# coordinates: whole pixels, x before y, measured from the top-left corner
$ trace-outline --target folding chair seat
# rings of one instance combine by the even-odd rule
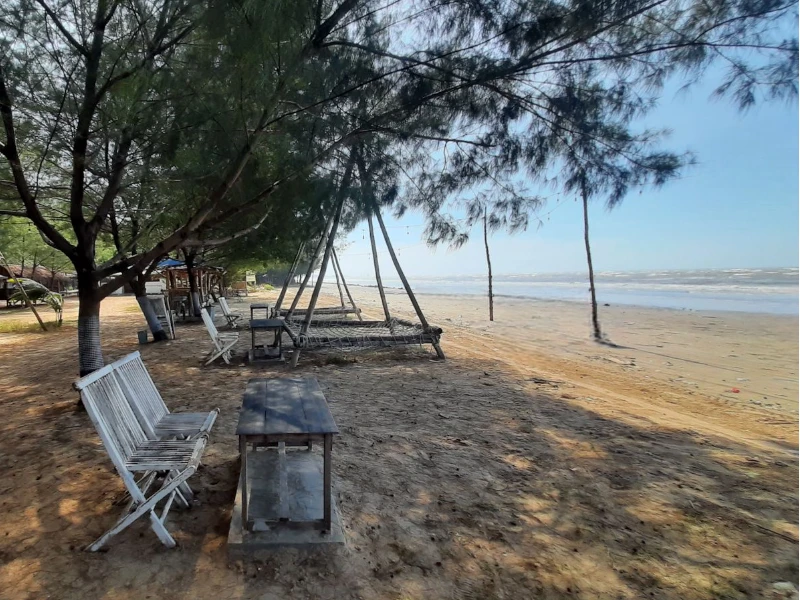
[[[210,358],[204,364],[208,365],[218,358],[222,358],[226,364],[230,364],[231,352],[231,348],[238,342],[239,332],[227,332],[222,334],[218,331],[206,309],[204,307],[201,311],[201,316],[212,340],[213,348],[209,354]]]

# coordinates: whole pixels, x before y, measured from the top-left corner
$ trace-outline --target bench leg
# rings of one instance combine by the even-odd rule
[[[324,530],[329,533],[331,529],[331,464],[332,434],[326,434],[324,438],[324,449],[323,492],[324,496],[323,503],[323,522]]]
[[[247,444],[245,436],[240,436],[239,441],[239,445],[241,460],[242,497],[242,509],[241,514],[243,531],[248,529],[248,488],[247,479],[248,475],[247,470]]]

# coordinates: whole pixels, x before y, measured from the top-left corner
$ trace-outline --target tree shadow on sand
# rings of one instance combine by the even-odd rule
[[[797,452],[765,451],[694,432],[657,427],[645,420],[603,415],[591,398],[564,399],[551,381],[515,379],[490,361],[452,359],[442,363],[408,355],[401,360],[369,359],[346,365],[308,365],[292,373],[318,376],[342,433],[334,445],[334,485],[346,528],[347,546],[335,552],[304,555],[288,552],[257,564],[228,565],[225,544],[238,471],[238,452],[234,431],[246,378],[265,375],[257,368],[199,370],[196,346],[206,333],[198,328],[169,344],[143,348],[144,359],[170,408],[184,410],[222,409],[201,470],[192,480],[200,503],[190,511],[174,511],[167,524],[180,545],[176,550],[164,550],[143,520],[116,537],[104,554],[88,554],[81,549],[115,521],[120,508],[113,505],[123,488],[85,413],[76,412],[72,384],[74,337],[55,337],[46,352],[21,344],[10,359],[16,376],[1,375],[5,391],[0,442],[0,488],[4,515],[0,529],[0,588],[9,598],[174,597],[215,598],[531,598],[747,598],[769,593],[774,582],[797,579]],[[108,323],[110,359],[130,352],[130,326],[122,320]]]

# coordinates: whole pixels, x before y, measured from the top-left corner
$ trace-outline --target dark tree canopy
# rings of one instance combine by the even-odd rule
[[[793,98],[797,91],[797,38],[781,35],[787,20],[796,17],[796,4],[771,0],[532,1],[478,0],[301,0],[293,3],[274,0],[92,0],[75,4],[44,0],[6,0],[0,9],[0,114],[3,124],[1,213],[29,219],[53,247],[69,258],[79,276],[81,372],[99,367],[98,303],[110,292],[146,271],[162,256],[182,248],[216,248],[253,234],[266,243],[317,234],[331,201],[323,190],[334,188],[350,156],[361,155],[365,167],[348,187],[342,228],[351,227],[376,205],[422,209],[429,218],[431,241],[456,241],[461,234],[448,218],[448,202],[469,197],[488,210],[492,223],[519,229],[541,201],[518,182],[551,178],[568,187],[574,184],[567,173],[552,175],[558,164],[574,154],[595,167],[593,181],[634,186],[646,173],[668,173],[675,160],[652,146],[650,134],[628,132],[631,116],[647,111],[667,77],[678,76],[690,81],[715,60],[726,64],[727,72],[717,91],[746,107],[761,98]],[[108,261],[98,260],[97,245],[112,238],[118,253]],[[622,147],[646,167],[620,159]],[[275,255],[290,256],[293,248],[281,248]]]

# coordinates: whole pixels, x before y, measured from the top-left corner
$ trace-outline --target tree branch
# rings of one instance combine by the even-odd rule
[[[46,4],[44,0],[35,0],[44,10],[59,30],[65,37],[69,43],[71,45],[82,55],[88,57],[89,53],[88,49],[71,35],[60,20],[54,11]]]

